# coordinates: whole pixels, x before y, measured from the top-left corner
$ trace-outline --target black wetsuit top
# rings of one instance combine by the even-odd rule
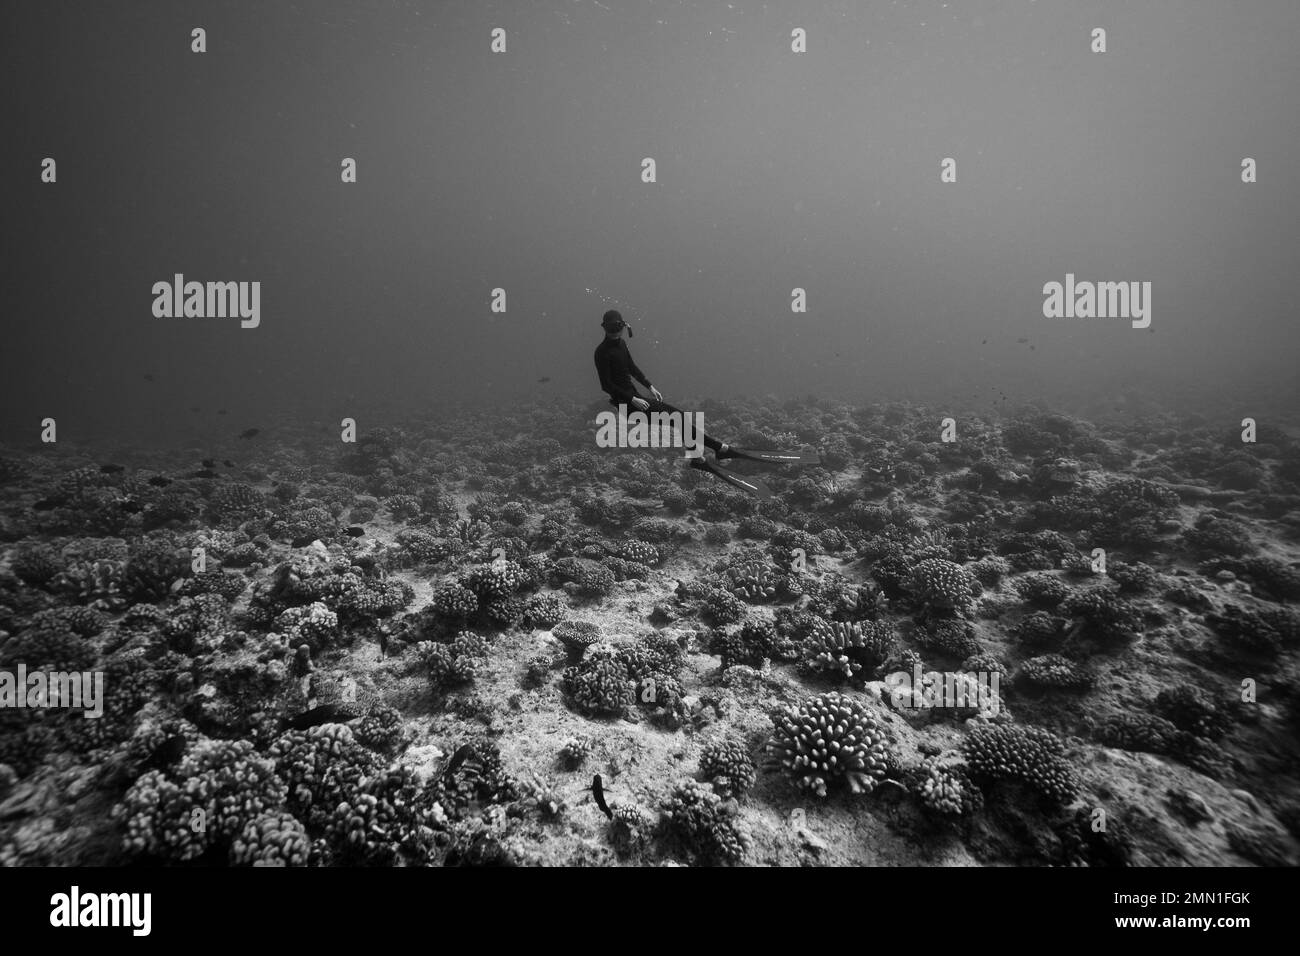
[[[651,387],[651,383],[636,365],[631,356],[627,344],[622,338],[614,339],[605,338],[595,351],[595,362],[599,377],[601,388],[609,394],[614,404],[629,404],[637,394],[632,384],[633,378],[647,388]]]

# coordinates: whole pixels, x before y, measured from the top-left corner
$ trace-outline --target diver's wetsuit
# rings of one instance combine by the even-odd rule
[[[687,414],[667,403],[639,395],[633,384],[633,379],[649,389],[652,384],[634,362],[626,343],[622,338],[607,338],[600,343],[595,352],[595,362],[602,389],[608,393],[612,406],[627,405],[629,413],[636,410],[632,403],[633,398],[640,397],[649,404],[646,413],[659,412]],[[707,434],[702,436],[703,445],[717,453],[723,447],[723,443]]]

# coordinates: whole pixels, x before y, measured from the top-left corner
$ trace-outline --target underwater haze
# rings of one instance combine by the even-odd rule
[[[2,69],[11,100],[3,178],[10,247],[2,425],[9,439],[29,439],[47,414],[77,434],[119,432],[143,442],[229,430],[217,408],[250,423],[428,412],[450,401],[512,405],[602,399],[590,361],[603,311],[618,307],[633,326],[635,359],[670,400],[761,395],[944,401],[958,414],[1031,399],[1104,410],[1140,400],[1236,414],[1295,405],[1294,277],[1300,274],[1294,109],[1300,8],[1291,2],[1013,3],[604,3],[557,0],[548,3],[12,4]],[[260,326],[213,318],[154,318],[152,286],[179,273],[196,281],[261,281]],[[1151,325],[1140,330],[1119,319],[1043,317],[1044,283],[1081,280],[1151,283]],[[807,53],[791,53],[792,28],[807,30]],[[206,29],[207,53],[190,52],[193,27]],[[1242,158],[1258,161],[1258,182],[1242,183]],[[43,157],[57,160],[57,183],[39,179]],[[1106,27],[1107,52],[1091,52],[1093,27]],[[340,182],[343,158],[356,159],[356,183]],[[806,290],[807,312],[791,312],[792,289]],[[506,52],[490,51],[494,27],[506,29]],[[641,182],[643,158],[656,160],[656,183]],[[956,182],[941,182],[941,161],[956,161]],[[495,288],[506,290],[506,312],[491,311]]]

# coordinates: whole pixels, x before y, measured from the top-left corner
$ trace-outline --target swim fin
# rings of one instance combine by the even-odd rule
[[[690,467],[711,473],[725,482],[743,491],[765,500],[772,498],[772,493],[765,484],[755,479],[739,475],[703,458],[694,458],[689,460]]]
[[[794,452],[759,450],[754,450],[730,447],[727,451],[716,455],[721,461],[733,457],[762,462],[777,464],[820,465],[821,461],[820,453],[814,450],[802,452]]]

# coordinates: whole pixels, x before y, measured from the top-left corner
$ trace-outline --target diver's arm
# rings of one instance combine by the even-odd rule
[[[629,350],[627,357],[629,370],[632,375],[640,384],[649,389],[656,401],[662,401],[662,396],[658,389],[654,387],[632,358]],[[634,403],[638,409],[644,410],[649,407],[648,402],[638,396]],[[641,404],[637,404],[638,399]]]
[[[654,387],[632,358],[629,351],[627,358],[629,370],[632,375],[639,383],[648,388],[653,390]]]

